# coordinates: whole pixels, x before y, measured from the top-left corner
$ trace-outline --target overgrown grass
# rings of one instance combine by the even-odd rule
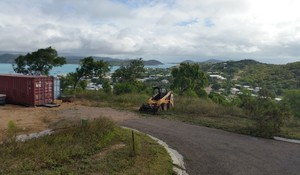
[[[100,119],[89,123],[84,127],[79,125],[58,131],[53,135],[31,140],[26,142],[12,142],[1,145],[0,150],[0,174],[100,174],[158,174],[172,174],[172,164],[170,158],[165,149],[147,136],[139,133],[135,134],[137,148],[134,154],[132,149],[131,134],[129,130],[119,128],[114,123],[107,119]]]
[[[97,106],[107,106],[117,108],[128,108],[140,106],[141,104],[146,102],[146,101],[149,97],[149,95],[143,93],[137,94],[139,93],[133,93],[118,95],[104,93],[103,91],[85,91],[80,93],[76,94],[77,99],[84,100],[93,101],[92,105]]]
[[[196,115],[201,116],[199,115],[210,117],[236,117],[245,118],[246,116],[243,111],[239,108],[234,106],[225,106],[217,104],[208,99],[203,99],[188,97],[182,97],[178,96],[177,98],[176,96],[176,101],[174,111],[174,113],[179,114],[192,115]]]
[[[286,124],[286,126],[282,127],[281,132],[277,135],[279,136],[295,139],[300,139],[300,119],[298,117],[294,117],[293,119]]]
[[[252,129],[254,123],[241,109],[234,106],[225,106],[217,104],[209,100],[196,98],[186,97],[176,97],[176,101],[174,111],[164,112],[158,115],[158,116],[166,118],[173,119],[198,125],[216,128],[228,131],[251,135]]]
[[[174,111],[163,113],[162,117],[178,120],[194,124],[199,125],[216,128],[232,132],[256,136],[261,136],[256,127],[256,121],[252,118],[247,115],[243,110],[235,106],[225,106],[216,104],[209,100],[187,97],[176,97],[176,105]],[[282,126],[280,133],[276,134],[276,135],[288,138],[300,139],[300,120],[297,118],[292,119],[294,120],[288,122],[283,128]]]
[[[175,107],[173,111],[165,112],[160,112],[157,116],[159,117],[172,119],[199,125],[216,128],[232,132],[256,136],[260,136],[256,128],[256,124],[254,119],[252,118],[240,108],[233,106],[226,106],[217,104],[208,99],[203,99],[188,97],[175,96]],[[82,99],[86,99],[89,101],[85,103],[89,105],[100,106],[108,106],[112,107],[132,110],[134,106],[136,110],[141,104],[146,102],[150,95],[144,94],[132,94],[112,95],[114,94],[108,95],[102,92],[89,91],[89,92],[80,93],[78,97]],[[283,137],[300,139],[300,120],[297,118],[292,119],[294,120],[288,122],[281,130],[277,135]],[[152,117],[152,115],[143,115],[148,116]]]

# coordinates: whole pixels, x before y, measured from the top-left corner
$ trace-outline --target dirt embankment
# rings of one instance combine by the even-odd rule
[[[137,118],[138,116],[131,112],[115,110],[115,109],[104,107],[90,107],[81,105],[79,102],[67,103],[63,103],[59,102],[62,106],[54,108],[40,107],[26,107],[15,105],[10,105],[0,106],[0,139],[3,139],[9,121],[13,121],[15,123],[19,130],[18,134],[25,134],[34,132],[38,132],[43,130],[48,129],[51,124],[59,122],[61,120],[76,120],[84,118],[85,119],[90,119],[102,117],[107,117],[111,119],[116,122],[121,122],[127,119]]]

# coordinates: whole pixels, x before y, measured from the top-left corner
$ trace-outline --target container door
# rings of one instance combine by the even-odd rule
[[[45,82],[44,86],[45,84],[44,89],[44,95],[45,103],[52,103],[53,101],[53,88],[54,84],[53,83],[53,79],[50,77],[44,79],[45,81],[43,82]]]
[[[35,84],[35,93],[34,91],[35,97],[35,105],[40,105],[44,104],[44,99],[43,84],[43,80],[41,78],[37,78],[37,80],[36,78],[34,82]]]

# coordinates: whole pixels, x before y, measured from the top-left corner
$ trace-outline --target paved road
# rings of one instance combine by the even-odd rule
[[[300,145],[278,141],[241,135],[215,129],[191,125],[179,122],[156,118],[140,118],[125,121],[121,123],[121,125],[137,129],[141,131],[152,135],[166,142],[171,148],[175,149],[184,156],[187,172],[191,175],[225,175],[229,174],[240,175],[300,175]]]

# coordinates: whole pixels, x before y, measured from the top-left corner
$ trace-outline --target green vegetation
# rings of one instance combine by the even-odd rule
[[[294,115],[300,119],[300,90],[288,90],[290,91],[286,91],[284,95],[284,102],[288,104],[293,112]]]
[[[239,106],[244,109],[245,109],[247,113],[252,119],[255,123],[254,127],[253,134],[254,135],[265,137],[271,137],[277,134],[281,131],[282,126],[284,126],[284,124],[288,122],[292,115],[286,103],[281,103],[271,100],[270,96],[266,95],[267,94],[271,94],[265,90],[262,89],[260,92],[260,96],[256,97],[252,97],[251,94],[246,94],[246,93],[239,95],[240,101],[241,99]]]
[[[78,92],[75,97],[79,99],[86,105],[102,107],[105,106],[110,107],[124,109],[132,109],[133,107],[137,107],[139,106],[146,101],[149,97],[150,96],[144,93],[134,93],[116,94],[112,94],[108,95],[108,94],[102,91],[81,91],[83,92]]]
[[[7,138],[6,139],[10,142],[14,142],[14,140],[15,140],[18,129],[15,122],[10,120],[7,125],[7,135],[6,133]]]
[[[203,89],[207,84],[208,82],[207,78],[203,71],[200,68],[198,64],[181,63],[179,67],[177,68],[178,67],[173,68],[171,73],[173,77],[173,82],[171,88],[176,91],[181,95],[197,96],[202,97],[207,95]]]
[[[283,103],[277,103],[269,99],[259,99],[249,96],[241,96],[231,103],[227,102],[224,104],[218,104],[213,101],[214,100],[195,97],[185,96],[175,96],[175,106],[174,110],[165,112],[161,111],[156,115],[156,117],[167,118],[204,126],[222,129],[228,131],[244,134],[262,137],[271,137],[275,135],[291,138],[295,138],[300,139],[300,120],[295,117],[293,118],[290,113],[287,105]],[[99,91],[97,92],[92,91],[88,92],[82,92],[76,96],[86,105],[95,106],[106,106],[126,110],[137,111],[138,107],[146,101],[150,97],[145,93],[134,93],[117,95],[113,94],[109,96],[103,92]],[[150,114],[145,114],[144,117],[155,117]]]
[[[144,64],[143,63],[142,58],[138,58],[140,59],[133,60],[127,65],[126,66],[122,66],[113,73],[112,77],[114,84],[115,82],[114,89],[114,93],[118,95],[121,94],[139,92],[145,89],[145,84],[142,83],[137,81],[137,79],[142,77],[142,76],[145,72]]]
[[[80,125],[73,123],[67,122],[70,127],[58,130],[52,135],[23,142],[4,143],[0,148],[0,174],[100,174],[145,174],[172,174],[172,164],[170,158],[165,149],[147,136],[140,133],[135,133],[135,144],[136,148],[134,153],[132,147],[131,131],[117,127],[114,123],[107,119],[98,119],[100,120],[91,121],[84,125]]]
[[[248,85],[254,87],[265,87],[275,95],[279,96],[284,94],[284,90],[299,89],[300,87],[300,62],[291,63],[284,65],[263,64],[253,60],[242,60],[240,61],[229,61],[220,63],[210,64],[201,64],[202,69],[207,72],[217,72],[223,76],[227,78],[228,81],[232,83],[244,85]],[[229,84],[228,85],[226,81],[221,84],[221,88],[227,89],[233,86],[233,84]],[[211,81],[210,84],[217,84]],[[230,81],[235,78],[238,80]]]
[[[28,74],[36,74],[49,75],[49,71],[54,67],[59,66],[61,66],[66,63],[66,61],[64,57],[58,57],[57,51],[54,49],[50,47],[43,49],[39,49],[36,51],[31,53],[27,53],[25,56],[21,55],[15,59],[15,64],[13,64],[14,71],[17,73]]]
[[[108,62],[100,61],[95,61],[93,57],[87,57],[80,60],[80,65],[76,70],[75,72],[70,73],[65,77],[61,78],[61,89],[66,90],[68,86],[72,86],[73,88],[71,89],[75,90],[77,89],[79,84],[80,89],[84,90],[85,89],[87,84],[85,80],[82,78],[91,78],[96,77],[101,80],[102,78],[103,80],[104,75],[110,71],[109,64]]]
[[[141,78],[143,73],[145,72],[144,65],[142,59],[143,58],[141,58],[131,61],[129,65],[123,66],[122,66],[113,73],[112,77],[115,83],[116,82],[131,82],[136,81],[137,78]]]

